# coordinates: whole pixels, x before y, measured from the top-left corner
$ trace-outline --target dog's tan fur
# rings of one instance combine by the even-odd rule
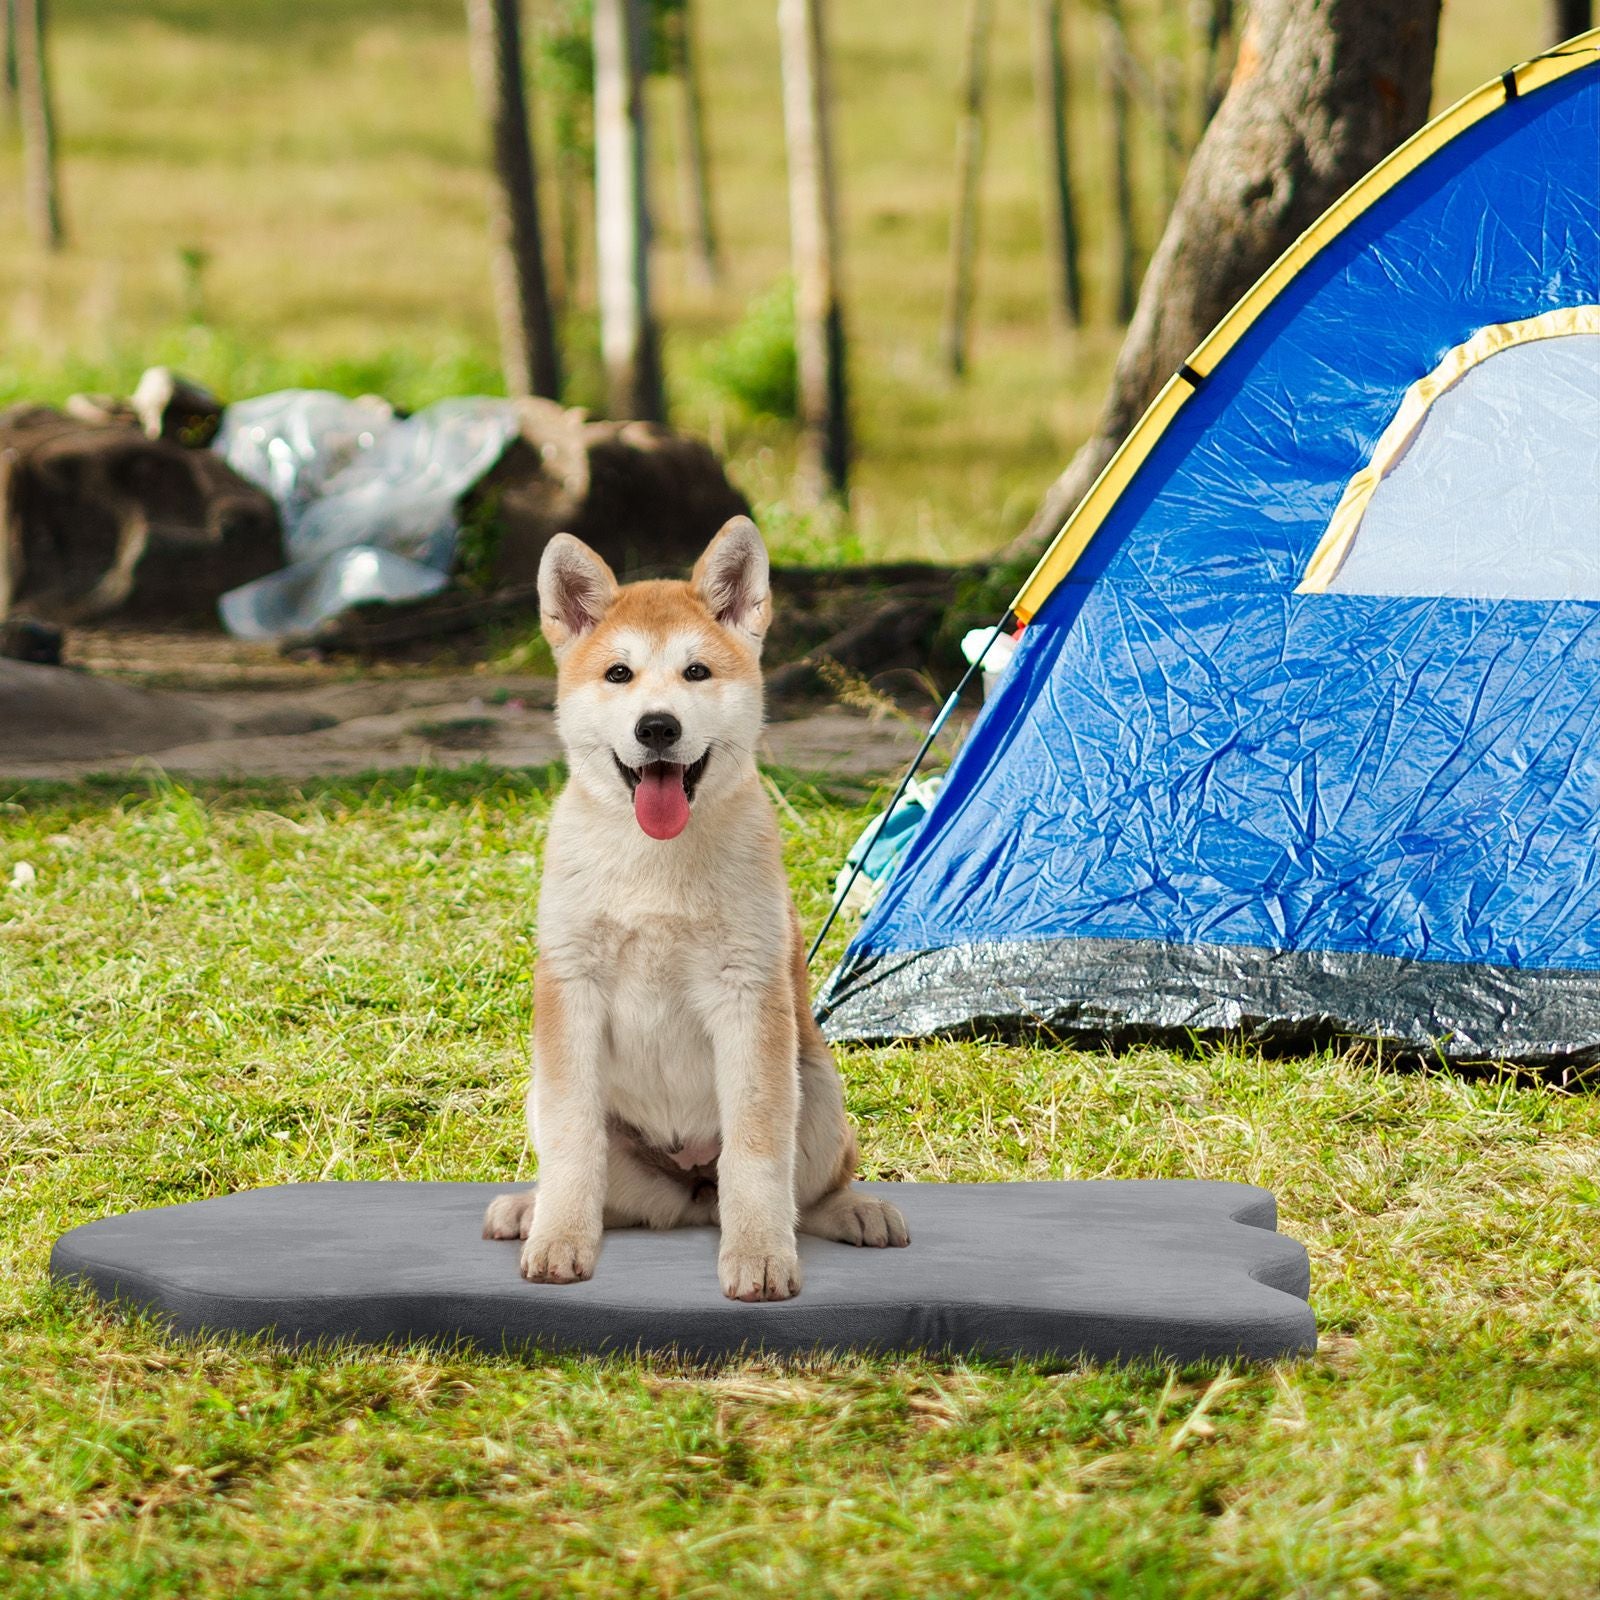
[[[642,582],[619,588],[604,561],[565,534],[548,546],[540,571],[541,622],[558,662],[558,717],[571,775],[551,814],[540,903],[533,1076],[527,1122],[539,1160],[539,1191],[501,1195],[487,1209],[485,1237],[523,1239],[523,1276],[554,1284],[592,1276],[605,1227],[721,1223],[720,1286],[732,1299],[785,1299],[800,1290],[797,1229],[865,1246],[904,1245],[909,1237],[897,1208],[851,1188],[858,1158],[836,1066],[811,1013],[801,931],[784,876],[777,823],[755,769],[762,720],[760,646],[771,616],[766,554],[752,522],[736,517],[709,546],[688,582]],[[684,831],[669,839],[649,837],[635,820],[626,774],[652,757],[633,732],[641,715],[667,711],[682,727],[672,759],[685,767],[708,756]],[[690,661],[710,669],[704,682],[684,678]],[[605,676],[619,662],[634,675],[621,685]]]

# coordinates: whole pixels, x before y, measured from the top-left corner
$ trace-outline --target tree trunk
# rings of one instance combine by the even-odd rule
[[[53,110],[48,68],[44,0],[13,0],[12,14],[18,75],[18,104],[24,151],[26,209],[35,238],[48,250],[58,250],[64,241],[57,177]]]
[[[1216,114],[1226,90],[1223,62],[1223,53],[1234,26],[1234,0],[1209,0],[1205,33],[1205,46],[1202,58],[1202,79],[1200,96],[1201,133]]]
[[[8,123],[15,118],[17,110],[18,68],[16,52],[15,13],[17,0],[0,0],[0,116]]]
[[[607,378],[608,409],[613,419],[665,420],[657,337],[651,306],[649,263],[649,218],[643,89],[645,41],[643,0],[595,0],[593,22],[595,83],[596,249],[602,356]]]
[[[1104,0],[1104,23],[1108,102],[1111,114],[1117,253],[1116,321],[1126,324],[1133,314],[1137,284],[1137,247],[1132,175],[1131,122],[1131,61],[1121,0]]]
[[[524,89],[524,69],[518,0],[466,0],[474,72],[489,120],[495,181],[491,209],[491,263],[504,378],[510,395],[560,397],[561,371],[545,265],[537,189],[537,173]]]
[[[987,49],[991,15],[991,0],[969,0],[965,47],[963,99],[957,134],[956,199],[952,221],[950,276],[944,344],[946,362],[953,376],[962,376],[967,366],[971,308],[978,242],[980,185],[983,157]]]
[[[703,286],[714,286],[720,277],[720,264],[712,201],[712,189],[692,0],[685,0],[668,14],[675,68],[680,80],[682,99],[682,168],[693,273]]]
[[[847,483],[850,450],[843,316],[838,278],[837,213],[829,130],[829,100],[822,0],[777,0],[789,182],[790,221],[796,297],[796,345],[801,445],[799,465],[802,491],[815,496],[825,487],[842,494]]]
[[[1045,496],[1025,532],[1005,553],[1018,559],[1043,547],[1055,534],[1163,383],[1283,250],[1332,203],[1427,119],[1441,0],[1254,0],[1228,93],[1192,159],[1175,207],[1145,279],[1101,418],[1093,435]]]
[[[1550,16],[1549,43],[1557,45],[1592,28],[1594,24],[1593,0],[1549,0]]]
[[[1068,102],[1060,0],[1034,0],[1035,37],[1034,60],[1035,90],[1047,171],[1047,213],[1055,246],[1054,303],[1060,317],[1073,327],[1081,324],[1083,312],[1077,217],[1072,193],[1068,123]]]

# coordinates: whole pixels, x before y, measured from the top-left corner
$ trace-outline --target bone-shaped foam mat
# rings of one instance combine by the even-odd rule
[[[154,1311],[180,1332],[266,1333],[288,1341],[463,1341],[489,1350],[668,1351],[709,1359],[756,1348],[777,1352],[857,1349],[946,1351],[1003,1359],[1274,1358],[1311,1352],[1316,1342],[1306,1250],[1276,1230],[1276,1200],[1264,1189],[1221,1181],[1106,1181],[863,1185],[900,1205],[913,1237],[906,1249],[873,1250],[805,1237],[800,1242],[804,1286],[797,1299],[771,1304],[730,1303],[717,1288],[715,1229],[608,1231],[593,1280],[575,1285],[535,1285],[519,1277],[519,1243],[480,1239],[483,1208],[506,1185],[438,1182],[326,1182],[272,1187],[91,1222],[62,1236],[50,1259],[54,1276],[85,1282],[103,1297]]]

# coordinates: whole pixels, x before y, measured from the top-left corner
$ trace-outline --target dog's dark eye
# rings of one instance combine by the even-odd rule
[[[684,669],[683,676],[686,680],[694,682],[708,680],[712,675],[709,667],[699,662],[692,662]]]
[[[631,681],[633,674],[629,667],[621,663],[615,663],[608,668],[604,675],[606,681],[615,684],[623,684]]]

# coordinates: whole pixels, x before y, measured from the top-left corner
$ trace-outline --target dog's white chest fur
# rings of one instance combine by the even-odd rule
[[[720,1137],[710,1031],[686,998],[706,983],[706,954],[690,918],[664,917],[628,924],[601,917],[596,930],[615,938],[613,974],[606,990],[608,1028],[602,1070],[608,1110],[663,1148],[712,1142]]]
[[[560,797],[552,817],[540,907],[541,954],[566,981],[581,980],[600,1005],[604,1022],[600,1064],[607,1111],[664,1149],[709,1145],[720,1137],[713,1040],[719,1010],[783,962],[787,909],[781,876],[776,869],[776,839],[758,807],[718,807],[718,816],[698,818],[696,831],[668,846],[620,827],[569,792]]]

